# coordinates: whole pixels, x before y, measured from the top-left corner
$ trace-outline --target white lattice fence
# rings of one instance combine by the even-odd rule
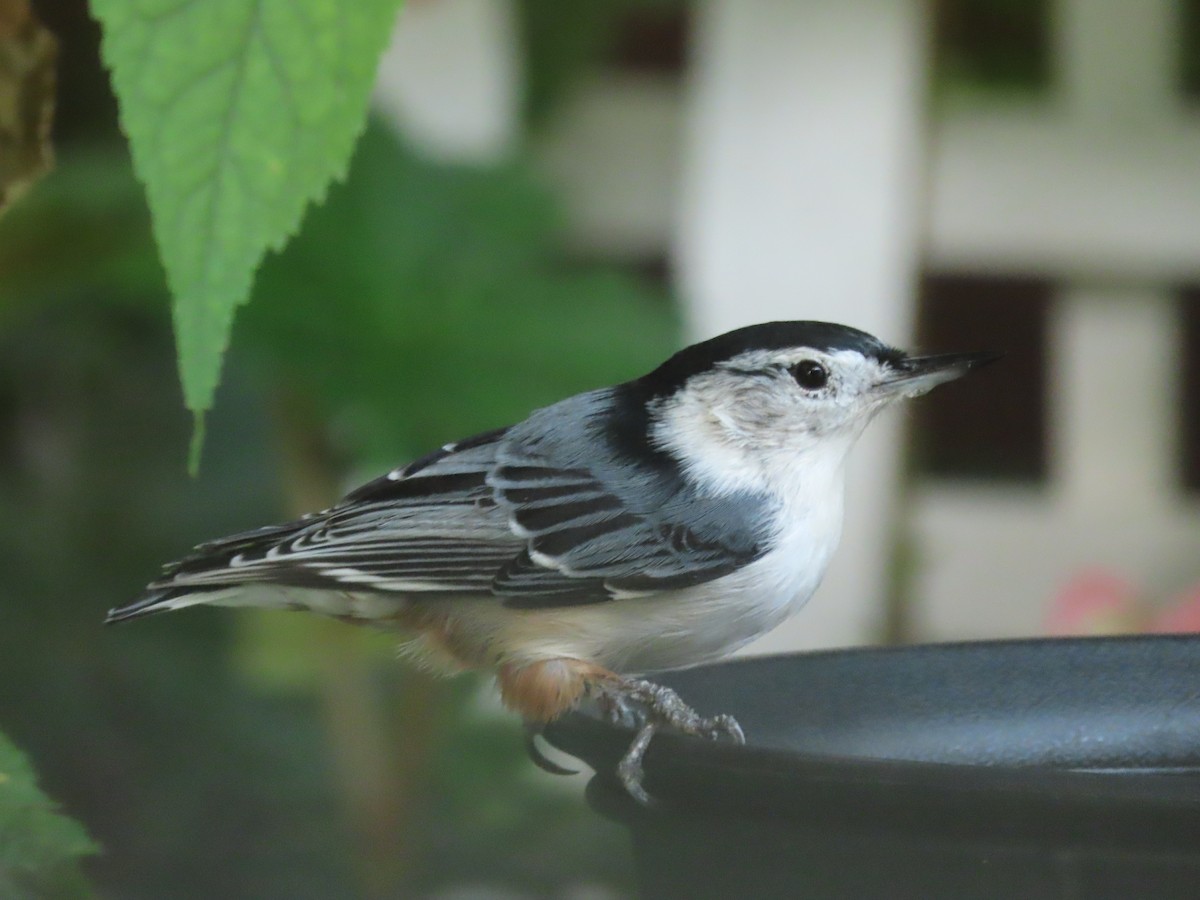
[[[1179,326],[1175,285],[1200,281],[1200,116],[1185,104],[1175,83],[1179,4],[1168,0],[1063,0],[1056,6],[1055,60],[1058,89],[1049,98],[1003,109],[951,109],[933,123],[928,249],[930,266],[938,271],[1048,276],[1064,286],[1055,299],[1049,326],[1049,478],[1043,488],[1018,490],[922,483],[913,495],[912,520],[919,557],[912,594],[919,633],[927,638],[1032,634],[1041,629],[1048,598],[1072,574],[1097,564],[1124,573],[1153,595],[1176,591],[1200,579],[1200,504],[1180,493],[1178,464]]]

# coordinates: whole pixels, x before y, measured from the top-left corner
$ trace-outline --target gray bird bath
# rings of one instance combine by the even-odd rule
[[[547,740],[596,769],[587,793],[594,808],[630,828],[643,897],[658,898],[989,898],[1108,900],[1200,897],[1200,636],[1135,636],[1114,638],[1030,640],[847,650],[734,661],[659,676],[702,714],[732,712],[747,732],[745,747],[668,734],[656,737],[645,758],[645,785],[658,802],[644,809],[627,796],[611,774],[633,733],[577,713],[548,728]]]

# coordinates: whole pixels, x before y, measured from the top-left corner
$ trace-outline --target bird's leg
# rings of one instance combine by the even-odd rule
[[[708,739],[730,738],[739,744],[746,742],[742,730],[735,719],[730,715],[702,716],[684,702],[674,690],[646,680],[623,677],[592,663],[566,658],[556,658],[523,665],[505,665],[496,673],[504,704],[519,713],[526,722],[527,744],[534,762],[548,771],[561,771],[560,767],[545,758],[532,742],[542,725],[573,709],[585,697],[593,702],[602,716],[613,724],[636,729],[637,734],[618,766],[617,775],[631,796],[644,804],[650,803],[650,797],[641,786],[643,757],[655,733],[664,728]]]
[[[606,669],[580,660],[561,658],[538,661],[524,666],[512,665],[502,666],[496,676],[504,705],[520,714],[525,724],[525,746],[530,759],[540,768],[553,774],[573,775],[578,773],[563,767],[546,757],[536,742],[546,724],[574,707],[585,693],[589,680],[618,677]]]
[[[637,734],[617,767],[617,775],[630,795],[646,806],[652,801],[642,786],[644,756],[655,733],[663,726],[690,735],[716,740],[726,735],[738,744],[745,744],[744,732],[731,715],[702,716],[684,702],[674,690],[642,679],[612,677],[590,682],[588,692],[606,718],[613,724],[636,728]]]

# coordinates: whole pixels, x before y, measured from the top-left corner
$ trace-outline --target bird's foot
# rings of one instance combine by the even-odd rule
[[[617,767],[617,776],[631,796],[644,805],[650,805],[653,801],[642,785],[644,756],[655,733],[663,727],[686,734],[713,740],[727,737],[739,744],[745,744],[744,733],[735,718],[725,714],[709,717],[702,716],[682,700],[674,690],[645,680],[620,678],[596,682],[591,686],[590,693],[601,713],[612,724],[637,729],[637,734]]]

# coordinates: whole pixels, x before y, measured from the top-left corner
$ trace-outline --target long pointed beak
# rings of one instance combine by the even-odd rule
[[[882,380],[876,388],[885,395],[918,396],[943,383],[959,378],[973,370],[1001,358],[1002,353],[986,351],[982,352],[950,354],[906,358],[892,365],[890,375]]]

